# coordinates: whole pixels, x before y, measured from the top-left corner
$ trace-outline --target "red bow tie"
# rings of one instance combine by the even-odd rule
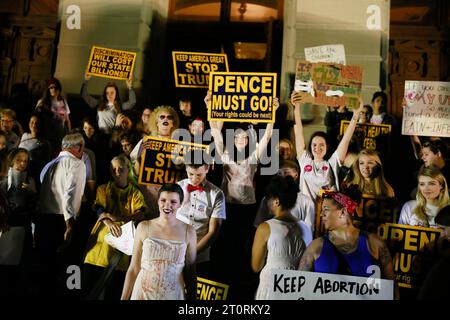
[[[194,186],[190,184],[187,185],[187,190],[189,193],[194,191],[197,190],[201,192],[205,190],[204,189],[201,185],[197,186]]]

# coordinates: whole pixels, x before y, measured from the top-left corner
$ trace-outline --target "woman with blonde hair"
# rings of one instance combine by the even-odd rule
[[[420,169],[418,177],[418,190],[416,194],[416,200],[410,200],[403,205],[398,223],[407,225],[428,227],[435,228],[439,227],[435,222],[435,218],[440,209],[450,204],[450,200],[447,183],[441,171],[437,167],[432,166]]]
[[[386,180],[384,176],[382,163],[377,151],[373,150],[364,149],[360,151],[352,165],[350,174],[347,178],[345,182],[349,185],[355,184],[358,185],[360,191],[364,194],[383,197],[395,197],[395,193],[392,187]]]
[[[153,137],[169,139],[171,138],[173,133],[179,126],[179,118],[175,109],[170,106],[161,105],[154,109],[150,116],[148,123],[149,135],[145,135],[135,146],[129,156],[133,165],[135,172],[140,172],[141,156],[144,150],[149,148],[150,144],[146,141],[146,137]],[[159,186],[151,185],[140,185],[140,189],[144,195],[145,199],[150,211],[149,212],[150,217],[154,218],[158,216],[159,214],[157,206]]]

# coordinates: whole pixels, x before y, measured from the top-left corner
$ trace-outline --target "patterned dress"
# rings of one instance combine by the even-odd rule
[[[185,263],[185,256],[187,247],[186,243],[182,241],[168,240],[149,237],[144,240],[141,262],[141,269],[136,280],[130,300],[185,300],[183,270]]]

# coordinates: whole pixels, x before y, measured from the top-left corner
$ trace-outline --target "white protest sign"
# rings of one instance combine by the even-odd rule
[[[121,226],[122,231],[122,235],[120,237],[116,237],[109,233],[105,235],[104,240],[107,244],[130,256],[132,255],[134,241],[135,227],[133,221],[129,221],[129,222]]]
[[[314,63],[319,62],[336,63],[345,65],[346,63],[345,52],[344,45],[340,44],[335,45],[326,45],[314,47],[306,48],[304,49],[305,55],[306,60]]]
[[[393,300],[394,288],[393,280],[387,280],[374,278],[370,278],[311,272],[292,270],[274,270],[272,274],[272,279],[271,290],[269,293],[269,299],[274,300]]]
[[[431,136],[440,137],[450,137],[450,82],[426,81],[405,81],[405,90],[404,99],[406,104],[403,110],[402,133],[404,135]]]

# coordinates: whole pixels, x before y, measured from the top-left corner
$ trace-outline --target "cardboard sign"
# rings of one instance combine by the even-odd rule
[[[205,151],[208,147],[207,145],[197,144],[189,142],[147,136],[144,141],[150,144],[149,149],[144,149],[139,171],[138,180],[138,184],[161,186],[166,183],[175,183],[181,180],[182,176],[184,173],[184,168],[178,168],[173,160],[181,160],[185,154],[191,150],[200,149]]]
[[[122,232],[121,237],[116,237],[109,233],[104,236],[104,241],[109,245],[115,248],[129,256],[131,256],[133,251],[134,242],[135,228],[133,221],[129,221],[129,222],[121,226]]]
[[[209,74],[212,72],[229,71],[227,58],[226,54],[198,53],[200,52],[187,52],[173,51],[172,54],[175,83],[176,87],[195,88],[209,88]]]
[[[229,286],[225,284],[198,277],[197,278],[197,300],[226,300],[229,288]]]
[[[379,279],[331,274],[293,270],[274,270],[272,274],[272,285],[270,286],[269,297],[270,300],[393,300],[394,289],[394,285],[392,280]]]
[[[112,49],[93,46],[92,49],[88,65],[87,74],[101,77],[126,80],[131,79],[136,59],[136,53],[134,52],[125,51]]]
[[[429,270],[431,263],[438,252],[438,239],[441,232],[437,229],[388,223],[379,227],[378,234],[386,243],[390,251],[393,260],[394,270],[399,287],[414,288],[420,286]]]
[[[426,81],[405,81],[405,91],[404,98],[407,106],[403,109],[402,135],[432,136],[439,137],[450,137],[450,82]]]
[[[360,229],[368,232],[377,233],[380,226],[386,223],[397,223],[400,214],[401,206],[397,199],[393,198],[378,197],[370,195],[363,194],[361,202],[357,208],[356,213],[353,217],[353,224]],[[322,223],[321,214],[322,203],[323,199],[319,197],[314,232],[314,237],[316,238],[322,236],[326,231]]]
[[[362,124],[358,123],[355,129],[353,137],[356,141],[359,150],[366,149],[375,150],[382,154],[388,151],[390,145],[391,125],[383,124],[378,124],[366,123]],[[343,136],[346,130],[350,123],[350,121],[346,120],[342,120],[340,127],[340,135]]]
[[[305,55],[306,60],[313,63],[318,62],[335,63],[345,65],[346,63],[344,44],[338,44],[336,45],[326,45],[307,48],[304,49]]]
[[[263,73],[215,72],[210,74],[210,89],[212,93],[211,105],[208,109],[208,121],[248,122],[264,122],[266,123],[275,121],[275,111],[272,107],[274,98],[276,97],[277,73]]]
[[[299,60],[297,62],[295,83],[294,90],[300,92],[304,92],[303,98],[303,102],[307,103],[311,103],[319,105],[331,106],[344,105],[352,109],[359,107],[359,98],[362,86],[362,68],[358,66],[346,66],[341,64],[323,63],[314,63]]]

